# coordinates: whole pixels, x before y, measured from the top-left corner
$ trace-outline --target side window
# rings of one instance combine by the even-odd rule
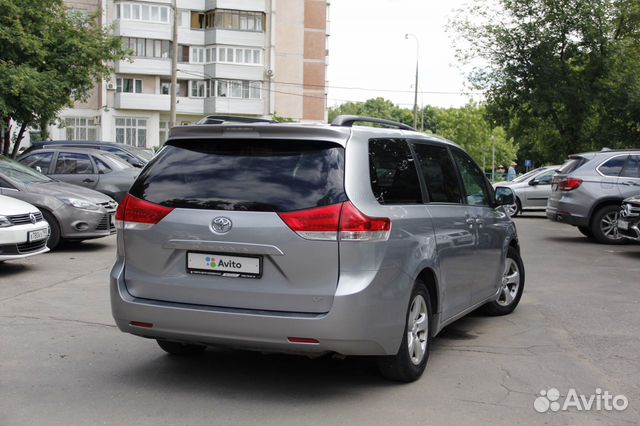
[[[93,174],[93,166],[88,155],[86,154],[59,152],[57,159],[54,174]]]
[[[613,177],[618,177],[624,166],[627,156],[618,156],[610,159],[598,167],[598,171],[606,176]]]
[[[130,155],[129,155],[125,152],[117,148],[108,146],[104,146],[100,148],[115,155],[128,162]]]
[[[636,178],[640,178],[640,156],[634,155],[629,156],[625,164],[625,165],[620,174],[621,177]]]
[[[414,143],[413,145],[416,156],[428,190],[429,198],[429,202],[456,203],[461,203],[462,199],[458,180],[453,163],[446,147],[420,143]]]
[[[538,185],[547,185],[551,184],[553,176],[556,172],[553,170],[543,173],[534,179],[540,184]]]
[[[96,157],[92,157],[96,165],[97,170],[98,174],[106,174],[111,172],[112,170],[105,162]]]
[[[480,206],[489,206],[490,202],[490,196],[486,184],[485,176],[469,156],[456,149],[452,149],[452,153],[461,175],[465,191],[465,196],[466,204]]]
[[[53,152],[40,152],[28,156],[20,161],[23,164],[41,173],[48,174],[50,165],[53,158]]]
[[[15,188],[3,179],[0,178],[0,188],[13,189]]]
[[[403,140],[391,139],[369,140],[369,155],[371,184],[374,195],[380,204],[415,204],[422,203],[422,196],[416,168],[407,142]]]

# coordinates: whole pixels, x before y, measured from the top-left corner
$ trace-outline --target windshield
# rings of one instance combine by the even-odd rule
[[[9,178],[24,184],[29,184],[47,182],[53,181],[54,180],[32,169],[4,156],[0,155],[0,173]]]
[[[526,173],[512,180],[512,182],[517,183],[515,182],[520,182],[524,181],[533,176],[545,170],[547,168],[541,167],[543,168],[538,168],[529,172]]]

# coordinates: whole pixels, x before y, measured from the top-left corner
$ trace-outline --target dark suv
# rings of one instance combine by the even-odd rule
[[[68,140],[58,140],[56,141],[45,141],[32,143],[30,147],[24,151],[23,156],[36,150],[48,148],[64,147],[83,148],[102,150],[113,154],[121,158],[133,166],[139,168],[143,167],[152,159],[154,154],[152,150],[113,142]]]

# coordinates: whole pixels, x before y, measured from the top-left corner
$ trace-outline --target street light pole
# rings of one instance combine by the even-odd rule
[[[173,0],[172,5],[173,19],[172,42],[171,69],[170,101],[170,115],[169,128],[176,126],[176,112],[177,96],[176,92],[177,84],[178,36],[178,17],[177,0]]]
[[[418,94],[419,72],[419,51],[420,53],[419,44],[419,40],[417,36],[410,33],[405,34],[405,39],[409,39],[411,37],[415,39],[417,48],[416,52],[416,61],[415,84],[414,107],[414,118],[413,125],[414,129],[417,129],[418,100]]]

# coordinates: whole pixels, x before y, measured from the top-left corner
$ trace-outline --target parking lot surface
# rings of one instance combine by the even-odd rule
[[[110,311],[108,292],[108,273],[114,258],[115,237],[72,245],[55,252],[19,261],[0,264],[0,425],[68,425],[111,424],[302,425],[555,424],[640,424],[640,246],[608,246],[591,243],[573,228],[545,220],[543,213],[516,218],[526,270],[525,293],[517,310],[507,317],[468,316],[446,328],[434,341],[427,370],[421,380],[411,384],[395,384],[380,378],[372,361],[365,359],[318,359],[210,349],[203,356],[189,359],[169,357],[154,342],[123,334],[115,328]],[[557,388],[563,398],[574,388],[578,394],[593,395],[597,389],[628,398],[629,406],[623,411],[575,410],[539,413],[534,408],[534,400],[550,388]]]

